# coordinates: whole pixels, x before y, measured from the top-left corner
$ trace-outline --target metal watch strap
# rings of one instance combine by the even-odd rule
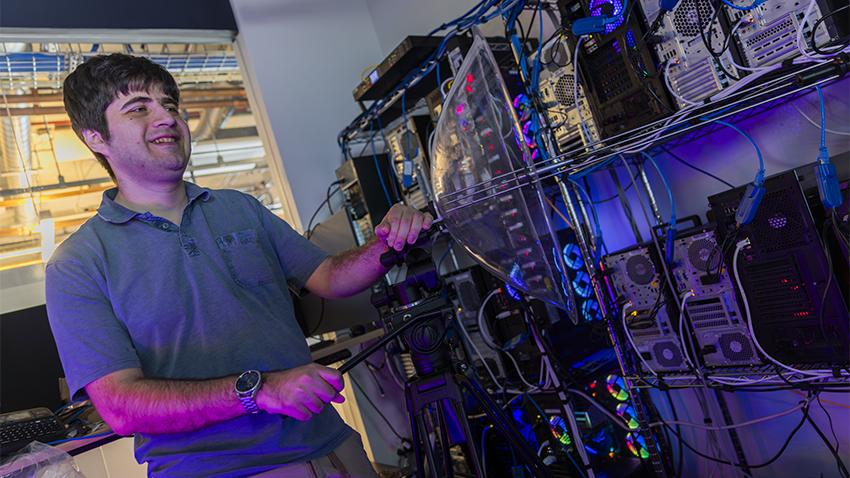
[[[245,409],[249,414],[256,414],[260,412],[254,397],[249,395],[241,396],[238,397],[240,401]]]

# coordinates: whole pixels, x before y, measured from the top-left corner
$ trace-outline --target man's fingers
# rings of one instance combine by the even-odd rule
[[[382,239],[386,239],[390,231],[390,228],[386,225],[382,223],[376,227],[375,232],[378,237]]]
[[[425,213],[424,216],[423,225],[423,229],[428,230],[432,224],[434,219],[433,218],[430,213]]]
[[[389,243],[390,238],[392,235],[394,227],[393,226],[400,214],[399,207],[393,205],[389,210],[375,231],[378,236]]]
[[[406,239],[408,244],[414,244],[418,238],[419,234],[423,227],[424,216],[420,214],[415,214],[412,219],[409,231]]]
[[[345,402],[345,397],[340,394],[338,394],[330,401],[336,403],[341,403]]]
[[[337,392],[342,391],[344,387],[344,382],[342,376],[339,371],[326,367],[321,367],[317,369],[317,372],[321,378],[331,386]]]
[[[429,229],[434,221],[433,217],[427,213],[424,214],[417,210],[399,203],[395,205],[390,209],[385,217],[375,230],[376,235],[386,243],[389,247],[399,251],[407,244],[411,244],[415,243],[421,231]]]
[[[331,385],[323,380],[321,379],[316,381],[313,391],[318,398],[324,403],[330,402],[338,393]]]
[[[401,251],[405,245],[411,226],[413,219],[413,215],[410,211],[406,211],[399,219],[395,225],[393,238],[390,243],[390,247],[394,247],[397,251]]]
[[[313,394],[308,394],[303,400],[302,404],[311,412],[314,414],[320,413],[324,407],[325,402],[315,395]]]

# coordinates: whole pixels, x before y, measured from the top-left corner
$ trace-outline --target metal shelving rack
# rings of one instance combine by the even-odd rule
[[[740,86],[720,99],[682,110],[644,126],[567,151],[557,151],[546,115],[538,114],[546,132],[544,141],[550,157],[517,171],[494,176],[488,180],[447,195],[451,205],[445,213],[548,180],[554,183],[563,198],[568,218],[574,226],[578,244],[584,257],[596,257],[594,234],[586,204],[567,176],[594,168],[604,168],[606,162],[621,155],[634,153],[638,150],[652,151],[662,146],[673,147],[692,142],[719,129],[718,120],[737,122],[760,114],[764,111],[808,93],[817,86],[829,86],[850,72],[850,55],[842,52],[825,61],[787,61],[763,75],[751,75],[743,79]],[[608,331],[638,416],[639,431],[646,441],[650,454],[649,460],[657,477],[669,477],[670,464],[666,462],[662,447],[668,446],[662,434],[655,434],[649,425],[655,412],[647,405],[649,388],[703,388],[707,385],[704,379],[693,374],[666,374],[661,378],[644,375],[627,350],[622,330],[616,320],[608,320]],[[587,264],[596,297],[606,317],[616,316],[619,308],[605,282],[601,266],[588,260]],[[657,225],[663,227],[664,223],[647,177],[641,165],[637,165],[637,176],[631,174],[632,186],[638,191],[637,177],[643,187],[650,211]],[[368,118],[361,115],[339,135],[341,145],[359,137],[372,128]],[[745,375],[756,379],[774,372],[771,367],[734,367],[713,374],[720,376],[738,377]],[[396,88],[378,108],[378,114],[385,112],[403,97],[404,88]],[[734,430],[729,434],[741,464],[747,464]],[[722,398],[715,390],[724,421],[729,422],[730,418]],[[654,246],[660,254],[661,249],[656,236],[652,234]],[[848,377],[836,377],[835,381],[846,385]],[[420,68],[424,73],[433,65],[433,61]],[[620,200],[628,207],[621,190]],[[538,104],[538,113],[544,109]],[[665,274],[670,275],[664,264]]]

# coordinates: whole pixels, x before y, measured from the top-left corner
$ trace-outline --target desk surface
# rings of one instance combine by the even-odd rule
[[[82,437],[78,439],[57,444],[56,447],[73,456],[80,454],[92,449],[120,439],[122,436],[111,432],[111,431],[108,427],[104,430],[100,430],[97,432],[92,434],[93,438],[88,438]],[[107,432],[110,434],[102,435]]]

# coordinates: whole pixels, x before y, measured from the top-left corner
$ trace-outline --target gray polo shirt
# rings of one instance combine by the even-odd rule
[[[210,190],[185,182],[188,202],[179,226],[162,217],[131,211],[113,201],[118,189],[105,191],[99,211],[57,249],[46,267],[46,291],[48,315],[71,393],[76,400],[85,396],[84,386],[103,375],[126,368],[141,368],[147,378],[197,380],[236,375],[251,368],[263,371],[283,370],[310,363],[310,353],[294,315],[287,282],[300,288],[327,255],[302,237],[252,197],[234,190]],[[305,422],[270,414],[245,415],[192,432],[136,436],[136,459],[148,463],[152,476],[243,476],[268,470],[280,464],[307,460],[329,453],[349,436],[350,431],[330,405],[322,413]]]

